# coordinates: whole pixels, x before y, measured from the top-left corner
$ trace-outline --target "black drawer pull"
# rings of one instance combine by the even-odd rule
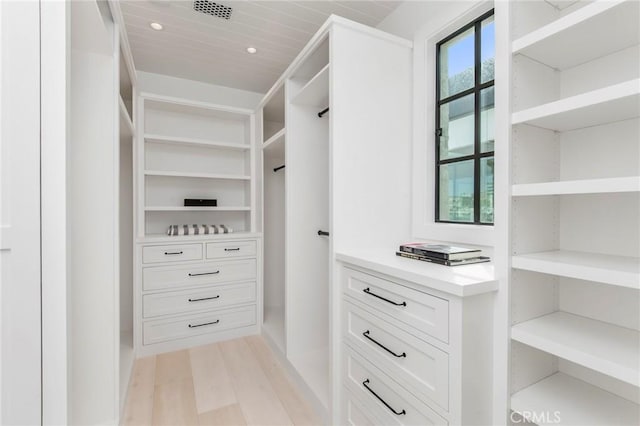
[[[366,380],[362,382],[363,386],[371,393],[381,402],[391,411],[396,415],[406,415],[406,411],[404,409],[400,412],[399,412],[395,410],[385,401],[379,396],[368,386],[367,387],[367,383],[369,383],[369,379],[366,379]]]
[[[210,297],[194,299],[189,298],[188,301],[191,302],[196,302],[200,301],[211,300],[220,298],[220,295],[217,295],[213,297]]]
[[[182,255],[183,253],[183,251],[178,251],[180,252],[164,252],[165,255]]]
[[[367,330],[361,334],[363,335],[363,336],[389,353],[396,357],[405,357],[407,356],[405,352],[399,355],[389,349],[371,337],[369,336],[370,332],[371,331]]]
[[[191,277],[199,276],[212,275],[218,274],[220,273],[219,269],[218,271],[202,273],[194,273],[196,274],[189,273],[188,275]]]
[[[191,324],[188,325],[189,328],[195,328],[205,326],[212,325],[216,324],[220,322],[220,320],[216,320],[216,321],[200,324],[193,325]]]
[[[238,251],[241,249],[239,248],[225,248],[224,251],[228,251],[226,252],[233,251]]]
[[[363,290],[363,292],[372,296],[378,298],[396,306],[407,306],[406,302],[398,303],[388,299],[376,294],[371,292],[370,289],[371,288],[367,288]]]

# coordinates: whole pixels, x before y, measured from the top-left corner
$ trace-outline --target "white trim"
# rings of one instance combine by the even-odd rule
[[[255,114],[253,109],[228,106],[229,105],[216,104],[188,99],[147,92],[140,92],[138,96],[144,100],[163,102],[169,104],[173,104],[196,108],[199,108],[224,112],[247,115]]]
[[[464,12],[435,30],[431,21],[417,32],[414,41],[414,101],[413,105],[414,115],[412,181],[412,233],[415,238],[422,238],[488,246],[494,246],[494,226],[435,223],[435,185],[434,140],[428,136],[435,134],[435,125],[433,121],[435,114],[435,79],[431,78],[436,71],[426,68],[435,65],[435,45],[439,40],[490,10],[495,5],[490,1],[485,1],[479,4],[474,4]]]

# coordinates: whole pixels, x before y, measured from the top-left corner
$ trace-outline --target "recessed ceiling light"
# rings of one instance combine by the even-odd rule
[[[159,31],[163,30],[163,25],[157,22],[151,22],[150,25],[151,28],[157,31]]]
[[[254,47],[249,47],[246,49],[248,53],[253,54],[255,54],[257,51],[258,50]]]

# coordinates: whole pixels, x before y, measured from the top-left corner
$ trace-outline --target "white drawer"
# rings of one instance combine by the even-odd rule
[[[143,254],[142,252],[143,263],[152,263],[184,261],[197,260],[201,260],[203,255],[203,248],[202,244],[183,244],[181,245],[147,246],[143,247]]]
[[[257,272],[255,259],[245,259],[243,260],[224,260],[194,265],[168,266],[166,267],[148,267],[143,269],[143,290],[178,289],[226,282],[255,280]]]
[[[372,408],[377,424],[392,425],[448,425],[447,421],[414,396],[351,349],[347,345],[343,345],[343,371],[345,375],[345,384],[356,397]]]
[[[256,324],[256,305],[251,306],[222,310],[213,311],[185,317],[161,320],[145,321],[143,327],[143,340],[145,345],[158,343],[181,338],[191,337],[204,334],[214,333],[226,330],[248,326]]]
[[[245,283],[238,283],[216,286],[194,290],[158,293],[143,296],[143,317],[148,318],[165,315],[194,312],[230,306],[245,303],[256,302],[256,286],[255,282],[247,282]]]
[[[388,315],[438,339],[443,342],[448,343],[449,338],[448,301],[401,285],[394,282],[344,267],[345,277],[343,284],[344,293],[365,303],[377,311]]]
[[[362,403],[356,399],[353,395],[347,388],[343,388],[342,411],[342,424],[353,426],[374,426],[379,423],[372,418],[371,413],[368,409],[364,407]]]
[[[256,241],[230,241],[226,242],[214,242],[206,244],[206,255],[207,259],[222,258],[242,257],[255,256],[257,252]]]
[[[448,411],[449,375],[449,363],[448,354],[437,348],[394,326],[364,310],[346,301],[343,312],[343,336],[349,343],[374,364],[389,374],[422,399],[431,401]]]

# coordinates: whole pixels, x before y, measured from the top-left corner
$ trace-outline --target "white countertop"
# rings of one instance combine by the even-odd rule
[[[336,253],[336,259],[342,262],[368,269],[420,285],[461,297],[471,296],[498,290],[498,283],[495,277],[493,264],[491,262],[450,267],[401,257],[396,255],[393,249],[353,249]]]

